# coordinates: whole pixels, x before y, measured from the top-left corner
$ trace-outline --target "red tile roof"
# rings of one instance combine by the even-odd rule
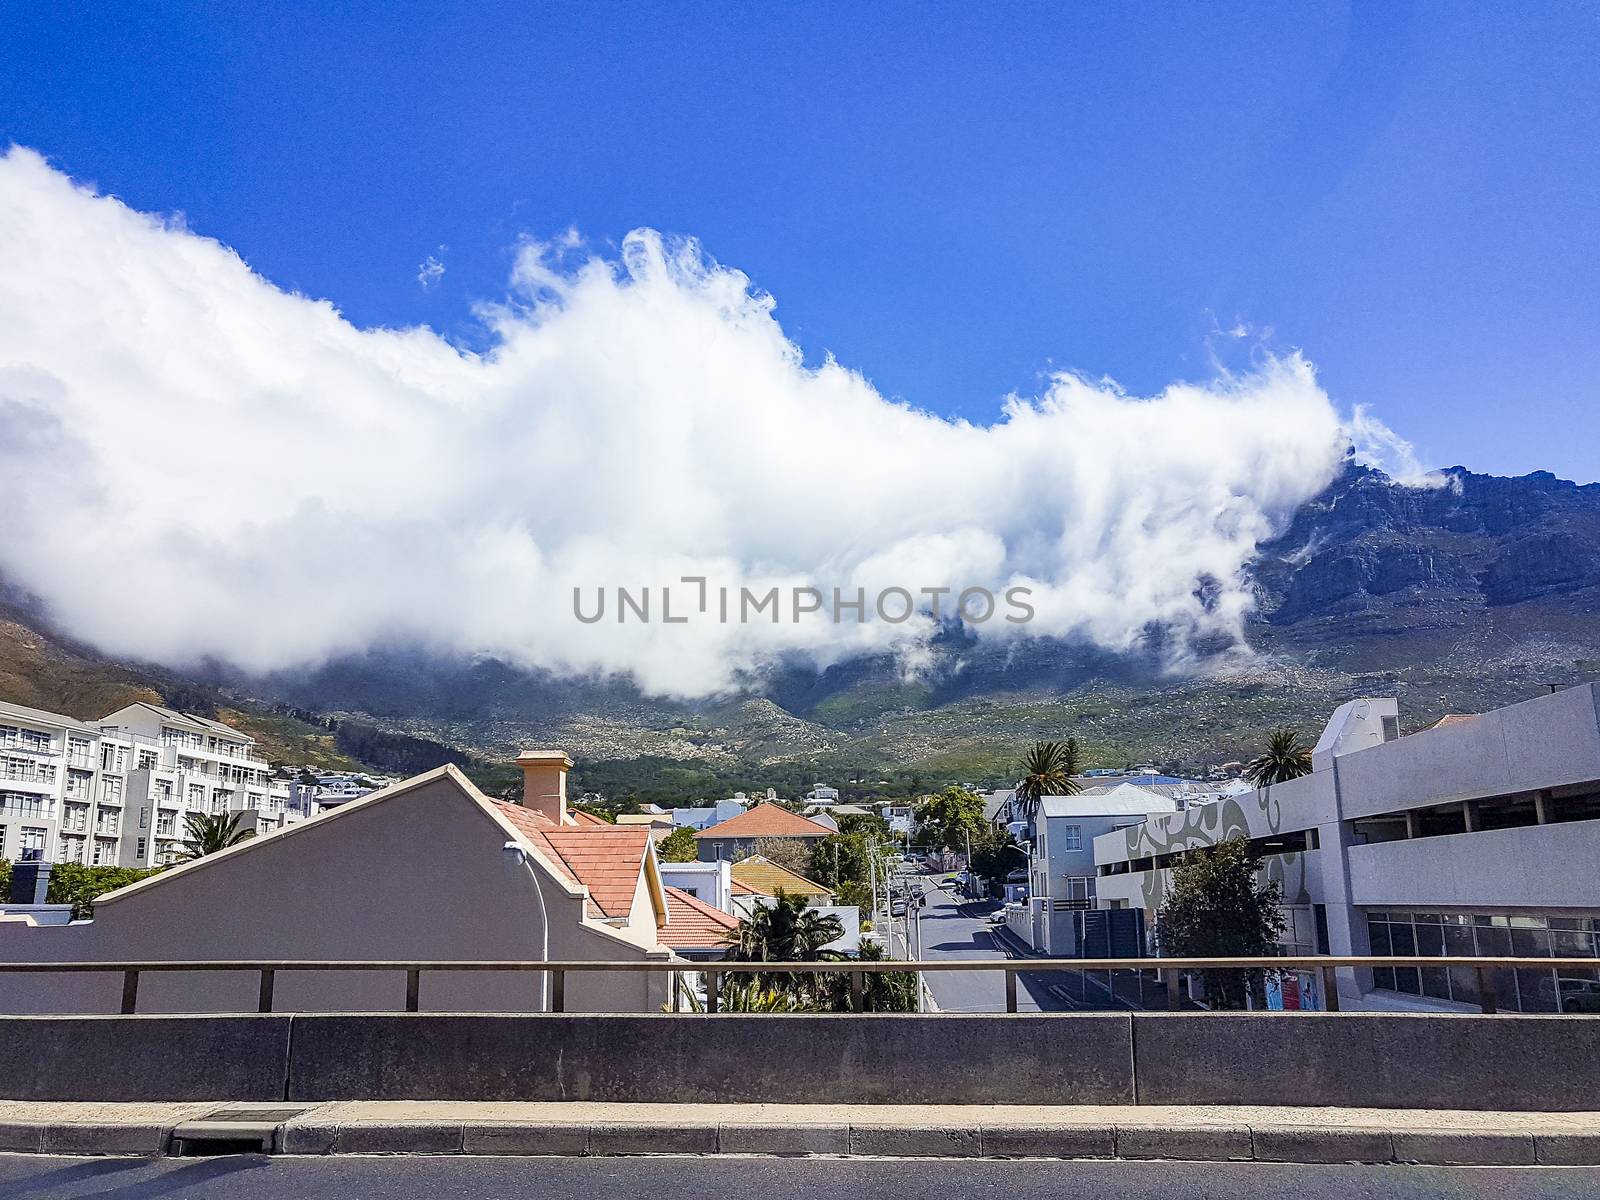
[[[696,832],[695,838],[735,838],[790,837],[821,838],[832,834],[834,830],[792,813],[774,804],[762,803],[747,811],[709,828]]]
[[[660,934],[661,941],[671,949],[701,949],[726,946],[728,932],[738,927],[740,920],[669,884],[665,889],[669,915],[667,928]]]
[[[600,817],[586,811],[578,809],[569,809],[569,816],[575,819],[573,823],[579,826],[597,826],[603,828],[611,828],[613,824]]]
[[[618,827],[602,822],[597,825],[555,826],[548,818],[514,803],[495,801],[497,809],[571,881],[588,887],[592,906],[604,917],[626,917],[631,911],[645,854],[650,840],[647,827]]]

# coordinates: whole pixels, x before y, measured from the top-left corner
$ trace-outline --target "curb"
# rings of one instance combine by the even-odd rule
[[[311,1114],[276,1125],[265,1144],[282,1155],[428,1155],[592,1157],[665,1155],[802,1157],[1007,1158],[1215,1161],[1309,1164],[1349,1163],[1448,1166],[1600,1166],[1600,1131],[1505,1132],[1488,1129],[1403,1130],[1361,1125],[1309,1126],[1206,1122],[1163,1124],[1072,1123],[949,1125],[898,1122],[808,1123],[661,1121],[386,1121],[328,1122]],[[83,1121],[71,1124],[13,1121],[0,1125],[0,1152],[85,1156],[240,1153],[237,1142],[186,1139],[197,1123]]]

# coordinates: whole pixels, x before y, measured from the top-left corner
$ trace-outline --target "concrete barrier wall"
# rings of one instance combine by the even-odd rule
[[[526,1016],[305,1016],[296,1018],[288,1093],[290,1100],[409,1099],[846,1103],[1027,1102],[1046,1104],[1120,1104],[1134,1101],[1130,1020],[1123,1014],[1022,1017],[989,1016],[649,1015],[606,1017],[534,1014]]]
[[[291,1017],[274,1015],[244,1016],[164,1016],[0,1017],[0,1099],[109,1101],[282,1100],[288,1070]]]
[[[1139,1104],[1225,1104],[1563,1111],[1600,1109],[1600,1019],[1562,1016],[1393,1014],[1251,1013],[1187,1014],[1144,1013],[1132,1015]]]
[[[0,1017],[0,1099],[105,1101],[414,1099],[681,1102],[1117,1104],[1214,1104],[1578,1111],[1600,1110],[1600,1018],[1407,1014],[1140,1014],[988,1016],[450,1014],[68,1017]]]

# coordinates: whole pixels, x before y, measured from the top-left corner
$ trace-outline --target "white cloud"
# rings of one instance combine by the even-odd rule
[[[418,284],[425,290],[429,290],[443,277],[446,268],[441,260],[430,253],[420,265],[417,275]],[[444,247],[440,246],[441,252]]]
[[[221,245],[78,188],[29,150],[15,149],[0,164],[0,576],[34,590],[67,629],[107,650],[181,665],[211,655],[255,671],[311,663],[381,641],[411,641],[574,673],[629,672],[649,690],[701,695],[725,689],[783,652],[825,663],[883,648],[919,662],[928,622],[581,624],[572,617],[572,587],[664,585],[693,574],[727,586],[1032,586],[1033,624],[981,626],[982,637],[1061,633],[1126,648],[1154,621],[1172,627],[1176,654],[1197,634],[1236,633],[1249,602],[1240,571],[1256,545],[1336,472],[1344,444],[1338,416],[1300,356],[1268,358],[1251,372],[1131,398],[1110,383],[1059,374],[1035,400],[1013,398],[992,428],[947,421],[889,401],[840,363],[809,369],[745,276],[646,230],[628,236],[616,261],[584,257],[575,236],[522,248],[511,301],[482,311],[496,338],[492,353],[463,355],[430,330],[357,330],[328,303],[280,292]],[[1216,580],[1210,604],[1196,599],[1196,580]]]
[[[1396,482],[1408,487],[1433,488],[1445,486],[1450,478],[1438,471],[1425,468],[1418,458],[1413,444],[1393,431],[1364,404],[1355,404],[1347,428],[1347,433],[1352,443],[1357,462],[1383,472]]]

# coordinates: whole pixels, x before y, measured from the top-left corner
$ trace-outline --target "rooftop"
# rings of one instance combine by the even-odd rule
[[[731,869],[737,895],[741,884],[754,894],[773,897],[780,890],[788,894],[812,897],[832,896],[829,889],[762,856],[755,855],[734,864]]]
[[[585,824],[558,827],[543,815],[506,801],[494,801],[495,806],[524,836],[534,843],[567,878],[588,888],[592,905],[604,917],[625,917],[631,912],[638,883],[639,867],[650,841],[648,828]]]
[[[720,947],[727,943],[727,934],[739,925],[738,919],[706,903],[678,888],[668,885],[664,888],[668,907],[668,925],[661,935],[662,942],[672,949],[700,949]]]
[[[695,833],[695,838],[736,838],[789,837],[822,838],[835,832],[829,828],[770,803],[764,802],[756,807],[713,826]]]

